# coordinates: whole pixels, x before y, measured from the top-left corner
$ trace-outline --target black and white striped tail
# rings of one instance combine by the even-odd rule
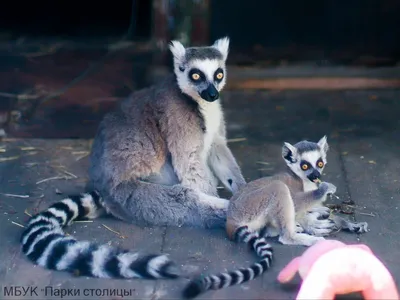
[[[200,276],[192,280],[185,288],[183,292],[183,297],[187,299],[194,298],[203,293],[209,290],[216,290],[231,286],[240,284],[254,279],[262,274],[269,269],[272,259],[273,250],[263,237],[259,237],[258,233],[250,232],[247,226],[242,226],[236,230],[235,236],[237,241],[245,242],[247,244],[254,250],[261,259],[261,260],[247,268],[241,268],[237,270],[223,273],[216,275]]]
[[[22,235],[21,240],[23,253],[32,261],[41,266],[52,270],[67,271],[76,275],[103,278],[143,278],[147,279],[174,278],[178,277],[176,270],[172,262],[164,255],[144,255],[104,245],[99,245],[86,241],[78,241],[74,238],[64,234],[63,228],[75,220],[84,219],[95,219],[103,210],[103,202],[98,193],[92,192],[66,198],[52,205],[46,210],[32,217]]]

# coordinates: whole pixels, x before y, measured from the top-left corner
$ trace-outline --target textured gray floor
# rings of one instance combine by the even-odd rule
[[[245,138],[245,140],[230,143],[231,148],[238,160],[247,180],[269,175],[281,164],[280,151],[283,141],[294,143],[303,138],[317,140],[326,133],[332,149],[329,153],[325,179],[337,184],[340,199],[354,201],[356,220],[369,222],[371,231],[361,236],[341,232],[332,237],[349,242],[360,241],[369,245],[391,270],[398,284],[400,280],[399,256],[397,251],[400,247],[400,209],[399,194],[400,182],[399,127],[400,91],[352,91],[351,92],[230,92],[225,94],[224,102],[230,138]],[[44,140],[22,139],[1,142],[0,163],[0,280],[1,289],[0,299],[60,299],[59,295],[43,294],[46,286],[56,289],[78,289],[81,294],[76,299],[98,299],[99,297],[82,296],[83,289],[123,289],[133,295],[123,299],[177,299],[187,280],[153,282],[134,280],[129,281],[76,278],[64,273],[48,271],[34,266],[21,255],[18,243],[22,228],[12,222],[24,225],[28,218],[24,213],[25,209],[32,213],[60,199],[66,194],[82,191],[86,177],[87,161],[85,155],[90,148],[89,140]],[[107,217],[90,223],[76,223],[66,230],[80,239],[86,239],[148,251],[169,253],[188,272],[209,272],[246,266],[255,259],[243,246],[234,244],[227,240],[222,230],[209,231],[186,228],[141,228]],[[285,290],[276,283],[276,275],[289,260],[303,251],[302,247],[280,245],[272,241],[276,254],[273,268],[261,278],[244,285],[205,294],[202,299],[293,299],[297,290]],[[14,285],[37,287],[38,296],[5,297],[4,288]],[[59,175],[64,178],[50,180],[36,184],[41,180]],[[123,237],[105,228],[103,224],[120,233]],[[3,194],[28,195],[23,198]],[[104,297],[103,299],[118,299],[118,297]],[[3,162],[6,157],[15,159]],[[63,299],[75,299],[66,295]]]

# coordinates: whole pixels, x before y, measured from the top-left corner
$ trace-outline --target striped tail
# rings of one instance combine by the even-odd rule
[[[103,278],[122,278],[126,279],[133,278],[155,279],[166,278],[178,278],[176,266],[164,255],[142,255],[129,251],[105,245],[99,245],[86,241],[78,241],[74,238],[64,234],[63,228],[75,220],[84,219],[93,219],[99,216],[104,209],[102,200],[98,192],[93,192],[75,196],[71,196],[52,205],[46,210],[32,217],[21,237],[22,251],[31,261],[43,267],[53,270],[66,271],[76,275]]]
[[[254,279],[262,274],[269,269],[272,259],[273,250],[263,237],[259,237],[258,233],[254,233],[249,230],[247,226],[242,226],[235,231],[236,241],[244,242],[250,246],[257,254],[261,259],[261,260],[247,268],[241,268],[237,270],[218,274],[219,275],[200,276],[192,280],[185,288],[183,292],[183,297],[187,299],[194,298],[209,290],[216,290],[228,287],[229,286],[238,285]]]

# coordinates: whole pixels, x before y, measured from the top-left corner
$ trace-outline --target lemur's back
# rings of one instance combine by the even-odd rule
[[[248,191],[260,188],[269,187],[279,181],[287,185],[291,192],[293,193],[297,192],[302,191],[303,187],[300,179],[294,176],[288,171],[283,171],[271,176],[268,176],[257,179],[248,183],[244,188],[239,191],[239,193],[234,195],[231,200],[236,199],[238,194],[242,193],[247,187]]]
[[[290,197],[290,194],[302,191],[302,185],[300,181],[289,173],[287,172],[282,172],[271,176],[259,178],[246,184],[239,192],[235,193],[231,199],[231,203],[227,215],[227,219],[228,235],[233,238],[232,234],[236,230],[237,226],[241,226],[241,224],[250,223],[258,219],[260,215],[260,211],[266,210],[269,206],[278,204],[276,198],[286,194]],[[260,222],[265,222],[265,220],[260,220]],[[232,227],[231,231],[228,227]]]
[[[106,130],[111,131],[114,127],[127,123],[130,125],[135,125],[138,130],[146,128],[140,128],[148,125],[149,119],[156,121],[166,117],[170,114],[169,110],[175,106],[180,108],[178,109],[192,108],[195,103],[192,99],[191,104],[188,98],[186,100],[182,93],[180,92],[173,75],[170,75],[163,80],[152,86],[133,92],[125,99],[119,103],[115,110],[108,113],[104,118],[101,123],[103,127],[100,131]]]
[[[164,169],[168,168],[168,174],[164,177],[172,179],[165,184],[173,184],[175,179],[169,168],[167,139],[170,131],[174,130],[175,124],[182,124],[194,132],[193,137],[200,134],[202,126],[202,120],[199,115],[196,103],[183,95],[179,90],[173,75],[154,86],[133,93],[126,99],[122,101],[117,109],[105,116],[101,123],[92,147],[90,173],[91,187],[102,192],[113,186],[117,185],[126,180],[147,179],[153,174],[157,174]],[[112,175],[103,176],[107,173]]]

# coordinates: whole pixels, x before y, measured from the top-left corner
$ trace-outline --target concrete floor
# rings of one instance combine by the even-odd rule
[[[325,172],[325,180],[334,183],[338,188],[337,194],[341,200],[333,200],[329,203],[338,203],[342,200],[351,200],[355,202],[348,217],[369,223],[370,232],[360,235],[340,232],[330,237],[351,243],[361,242],[367,244],[388,267],[399,286],[400,280],[399,254],[395,249],[400,249],[400,204],[399,200],[400,182],[399,172],[400,164],[399,90],[363,91],[253,91],[228,91],[224,93],[223,104],[226,114],[230,146],[248,181],[271,174],[283,163],[279,155],[283,141],[294,143],[302,139],[317,140],[326,133],[331,147]],[[56,289],[79,289],[81,296],[62,299],[99,299],[99,297],[82,296],[83,289],[121,289],[132,295],[126,299],[177,299],[187,280],[167,281],[111,280],[76,278],[66,273],[49,271],[33,265],[20,253],[19,239],[23,229],[17,224],[24,225],[29,218],[24,212],[35,213],[68,194],[82,191],[87,177],[87,155],[90,150],[90,136],[97,124],[99,117],[94,118],[90,126],[81,122],[85,118],[78,115],[75,123],[73,112],[63,121],[65,126],[58,128],[59,120],[48,117],[63,104],[59,102],[52,107],[42,108],[36,118],[38,126],[33,126],[34,121],[14,128],[11,138],[0,141],[0,173],[0,282],[1,288],[0,299],[60,299]],[[147,251],[168,253],[188,272],[212,272],[246,266],[256,258],[241,245],[237,245],[227,240],[223,230],[203,230],[187,228],[142,228],[110,218],[101,218],[88,223],[75,223],[66,230],[78,238]],[[303,247],[281,245],[272,240],[276,252],[274,266],[263,277],[243,285],[205,294],[202,299],[294,299],[297,288],[285,289],[276,283],[276,275],[290,259],[304,252]],[[97,75],[76,85],[74,93],[82,98],[95,90],[86,87],[103,87],[104,97],[121,97],[122,92],[108,81],[110,74],[106,77]],[[4,288],[16,285],[37,287],[37,295],[29,293],[23,297],[6,297]],[[73,133],[85,126],[92,128],[83,137],[78,135],[76,139],[65,138],[66,125]],[[52,77],[43,71],[37,82],[45,82],[45,77],[61,84],[62,80],[55,73]],[[46,127],[52,139],[44,139],[39,129]],[[93,110],[93,102],[89,100],[80,106],[89,106]],[[53,296],[49,291],[45,294],[46,287],[53,287]],[[70,98],[70,103],[79,104],[79,100]],[[110,231],[103,224],[119,233]],[[63,94],[60,99],[70,96]],[[114,80],[116,86],[122,84]],[[28,71],[22,77],[27,78]]]

